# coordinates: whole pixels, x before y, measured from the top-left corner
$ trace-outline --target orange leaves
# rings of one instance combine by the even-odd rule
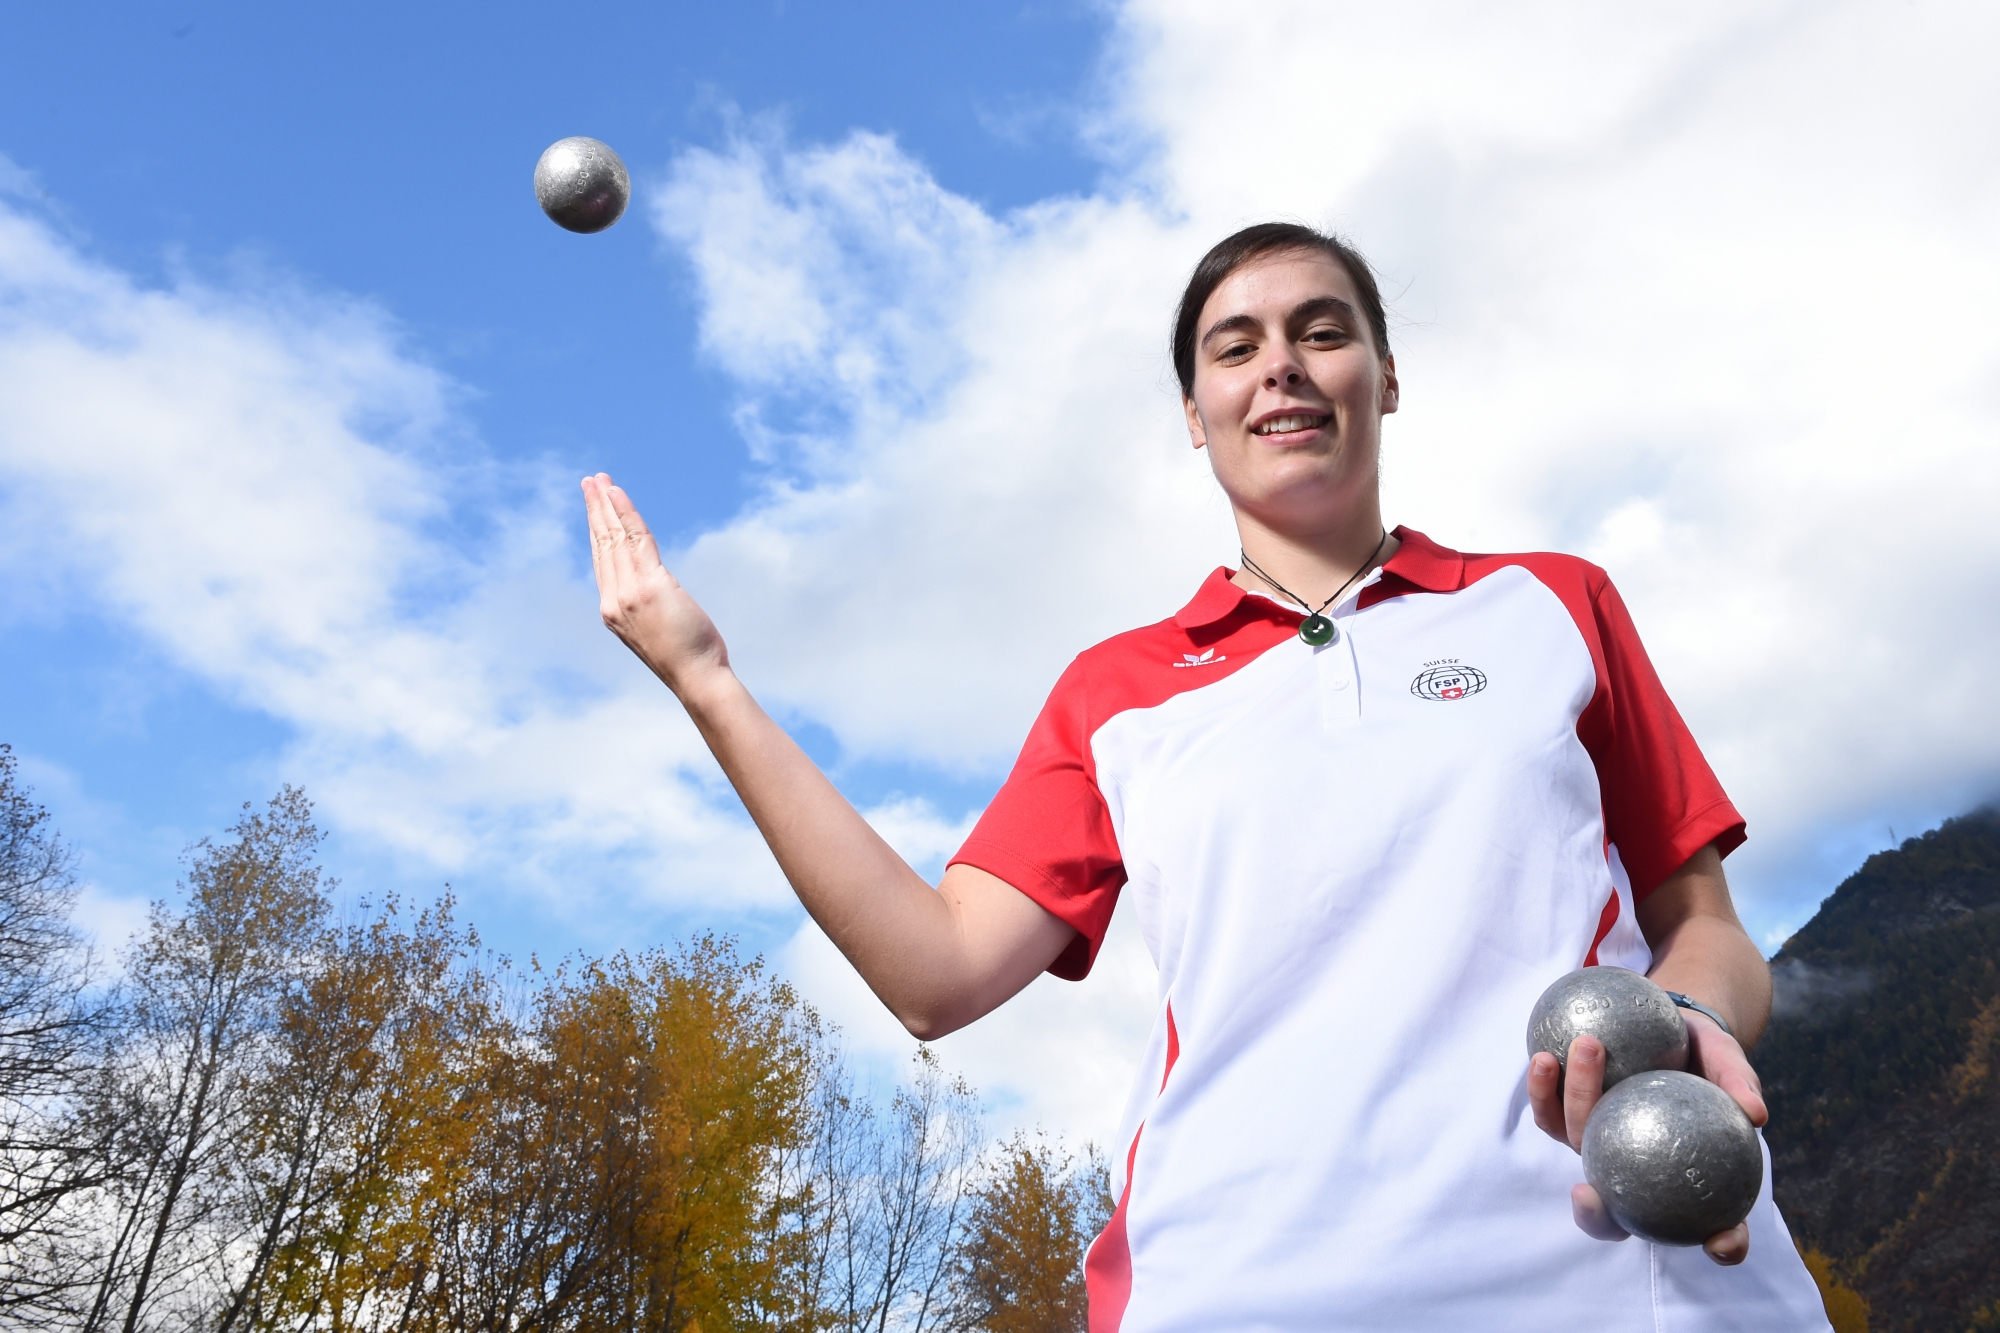
[[[1094,1151],[1081,1162],[1045,1139],[1017,1134],[999,1147],[985,1184],[975,1194],[969,1226],[961,1248],[961,1280],[968,1327],[987,1333],[1048,1333],[1052,1330],[1084,1330],[1088,1321],[1082,1270],[1082,1255],[1111,1212],[1108,1171]]]

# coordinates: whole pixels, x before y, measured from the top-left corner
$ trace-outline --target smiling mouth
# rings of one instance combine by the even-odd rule
[[[1331,421],[1331,414],[1292,414],[1273,418],[1254,427],[1251,433],[1262,436],[1320,429]]]

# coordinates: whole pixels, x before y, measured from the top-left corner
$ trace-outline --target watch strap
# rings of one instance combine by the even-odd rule
[[[1678,1007],[1701,1013],[1717,1024],[1724,1033],[1733,1037],[1733,1031],[1728,1023],[1718,1012],[1682,993],[1668,991],[1666,993],[1672,1002]]]

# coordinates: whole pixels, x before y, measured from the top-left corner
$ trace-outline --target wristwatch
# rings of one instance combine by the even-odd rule
[[[1717,1024],[1724,1033],[1733,1037],[1733,1031],[1727,1021],[1713,1009],[1681,993],[1668,991],[1667,996],[1676,1006],[1703,1014]]]

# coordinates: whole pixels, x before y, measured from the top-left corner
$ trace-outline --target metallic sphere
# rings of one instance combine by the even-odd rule
[[[1679,1011],[1665,991],[1637,972],[1610,966],[1594,966],[1566,974],[1546,989],[1532,1010],[1527,1036],[1528,1055],[1547,1051],[1566,1067],[1570,1045],[1577,1036],[1592,1035],[1602,1042],[1606,1050],[1605,1090],[1636,1074],[1653,1069],[1684,1070],[1689,1063],[1689,1033]]]
[[[1746,1114],[1728,1093],[1695,1075],[1663,1070],[1634,1075],[1600,1100],[1586,1124],[1582,1145],[1583,1170],[1615,1221],[1629,1233],[1666,1245],[1696,1245],[1744,1220],[1755,1202],[1763,1181],[1763,1158],[1759,1139]]]
[[[556,141],[541,156],[534,171],[534,186],[539,203],[547,215],[559,225],[573,232],[596,233],[609,227],[621,217],[630,199],[630,177],[621,159],[609,146],[594,138],[575,136]]]

